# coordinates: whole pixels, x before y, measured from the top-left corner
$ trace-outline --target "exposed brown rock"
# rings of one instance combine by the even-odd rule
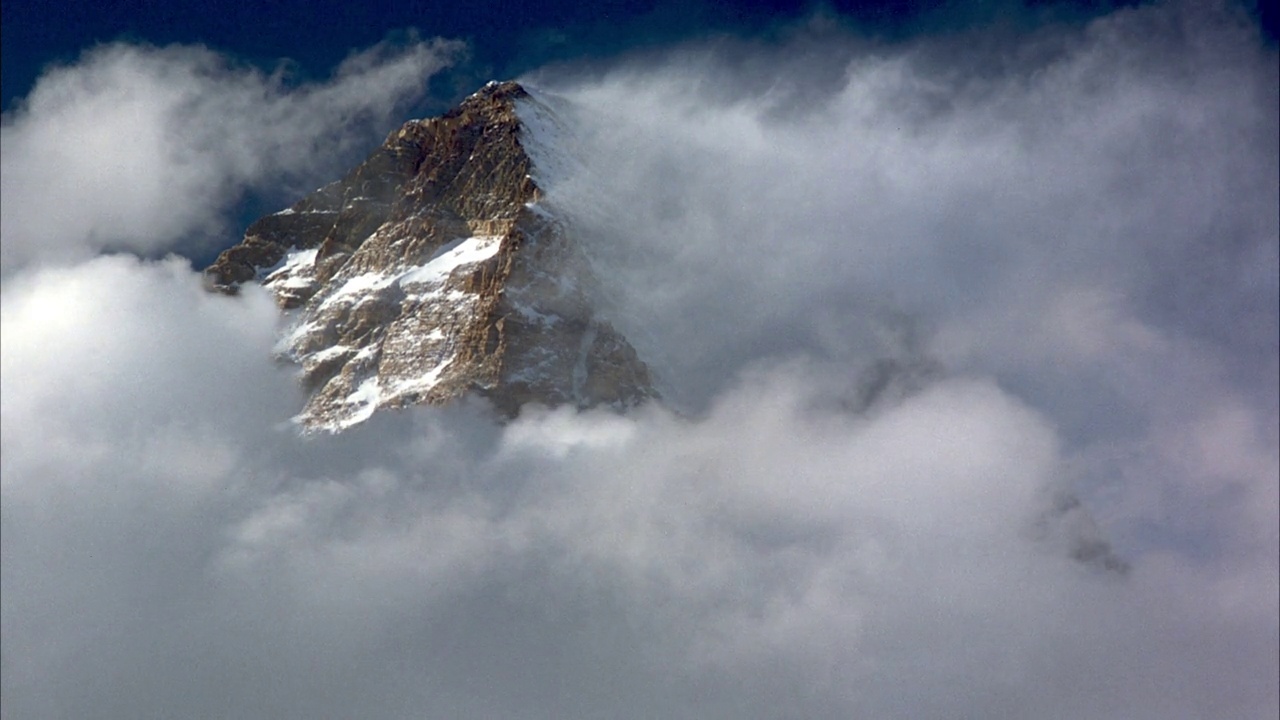
[[[444,402],[473,390],[487,396],[502,413],[512,416],[526,403],[628,406],[654,396],[647,368],[624,338],[596,316],[588,299],[595,283],[581,250],[563,224],[536,204],[544,195],[533,179],[533,164],[522,143],[528,133],[519,116],[520,106],[538,103],[517,83],[492,83],[440,118],[406,123],[360,166],[285,210],[253,222],[241,243],[227,250],[205,272],[211,286],[226,292],[254,279],[272,289],[281,307],[294,313],[293,332],[282,342],[282,353],[302,365],[309,400],[299,419],[307,428],[338,430],[364,419],[377,408]]]

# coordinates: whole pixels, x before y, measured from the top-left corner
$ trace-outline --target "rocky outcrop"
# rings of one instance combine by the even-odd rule
[[[307,429],[340,430],[367,419],[376,409],[445,402],[470,392],[484,395],[505,415],[514,417],[525,404],[628,407],[655,396],[647,368],[626,340],[596,314],[591,301],[596,282],[582,248],[565,224],[544,206],[539,167],[555,165],[554,113],[516,83],[492,83],[440,118],[406,123],[346,177],[314,192],[291,207],[252,223],[242,242],[224,252],[205,272],[210,286],[230,293],[246,282],[263,282],[293,320],[278,352],[301,365],[309,400],[298,419]]]

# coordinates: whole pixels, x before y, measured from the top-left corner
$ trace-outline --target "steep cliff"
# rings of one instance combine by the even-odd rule
[[[301,366],[309,400],[297,419],[308,429],[337,431],[365,420],[379,409],[448,401],[470,392],[489,398],[501,413],[512,417],[526,404],[628,407],[655,396],[647,368],[624,338],[596,314],[591,300],[596,283],[579,238],[542,203],[541,172],[558,165],[558,119],[549,108],[516,83],[491,83],[440,118],[408,122],[342,180],[326,185],[289,208],[253,222],[241,243],[225,251],[205,272],[211,286],[230,293],[246,282],[262,282],[292,319],[278,352]]]

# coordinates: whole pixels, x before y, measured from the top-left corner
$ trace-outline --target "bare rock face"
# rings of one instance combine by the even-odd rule
[[[565,224],[542,204],[539,168],[555,164],[555,114],[516,83],[492,83],[440,118],[410,122],[392,134],[361,166],[283,211],[260,219],[249,227],[242,242],[226,251],[204,272],[212,287],[231,293],[245,282],[262,282],[294,320],[278,350],[301,366],[309,399],[297,419],[309,430],[339,431],[369,418],[377,409],[445,403],[466,393],[481,393],[504,415],[513,416],[526,404],[628,407],[655,396],[647,368],[624,338],[595,315],[590,300],[596,282],[582,249]]]

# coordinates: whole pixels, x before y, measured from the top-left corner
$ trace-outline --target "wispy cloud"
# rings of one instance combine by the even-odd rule
[[[104,248],[149,252],[189,248],[218,231],[225,232],[228,208],[248,188],[314,179],[317,171],[340,172],[328,158],[345,156],[356,142],[365,145],[411,101],[425,93],[428,78],[459,54],[459,43],[435,41],[376,47],[348,58],[327,81],[291,86],[283,72],[267,74],[201,47],[173,46],[161,48],[115,44],[94,48],[73,64],[48,71],[18,109],[4,117],[3,136],[3,260],[6,270],[46,259],[82,259]]]

